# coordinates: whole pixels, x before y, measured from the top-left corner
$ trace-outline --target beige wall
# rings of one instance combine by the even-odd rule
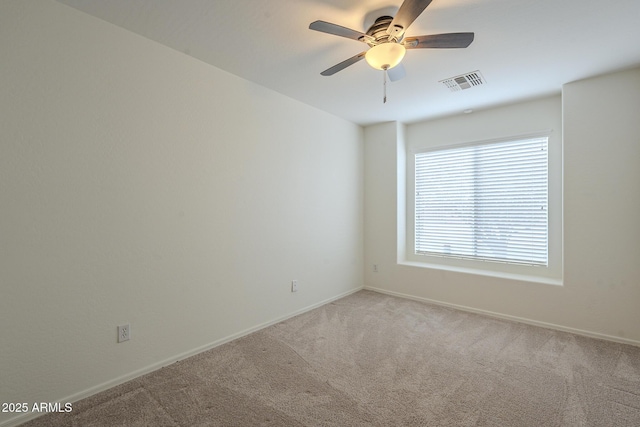
[[[0,402],[49,402],[78,398],[180,357],[363,286],[362,196],[363,192],[362,128],[278,94],[53,1],[37,0],[7,0],[0,2],[0,320]],[[116,344],[116,326],[129,321],[132,340]],[[290,280],[299,280],[299,292],[290,293]],[[10,414],[0,414],[0,424],[9,423]]]
[[[561,97],[553,97],[442,119],[407,125],[404,139],[401,124],[387,123],[365,128],[365,286],[383,291],[446,304],[472,310],[636,344],[640,344],[640,255],[640,225],[637,220],[640,209],[640,122],[636,119],[640,106],[640,70],[636,69],[566,84]],[[398,218],[402,222],[403,209],[398,210],[397,197],[403,198],[402,182],[405,176],[402,166],[403,149],[420,139],[436,135],[462,138],[459,142],[502,137],[511,132],[515,135],[537,130],[513,128],[540,114],[541,107],[557,117],[553,135],[563,134],[564,158],[564,277],[562,286],[398,264],[398,257]],[[372,264],[378,264],[378,273],[373,272]]]
[[[564,135],[565,165],[564,169],[565,187],[565,278],[573,323],[578,324],[583,328],[640,342],[640,69],[634,69],[566,84],[563,89]]]

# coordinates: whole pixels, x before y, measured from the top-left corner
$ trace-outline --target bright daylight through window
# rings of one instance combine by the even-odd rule
[[[548,137],[537,137],[525,139],[468,145],[422,152],[415,155],[415,254],[535,266],[548,266]]]

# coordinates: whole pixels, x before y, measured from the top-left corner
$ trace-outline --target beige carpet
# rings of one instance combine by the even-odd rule
[[[29,422],[25,426],[435,426],[640,426],[640,348],[505,321],[366,291],[360,292],[139,378],[74,404],[72,414],[51,414]]]

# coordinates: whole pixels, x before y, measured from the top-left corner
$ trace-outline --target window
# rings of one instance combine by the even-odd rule
[[[419,255],[545,267],[549,265],[548,175],[548,136],[514,140],[474,144],[415,153],[414,245],[415,255]]]

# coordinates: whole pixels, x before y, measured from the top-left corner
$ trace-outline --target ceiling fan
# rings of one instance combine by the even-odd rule
[[[358,54],[329,68],[320,74],[324,76],[330,76],[358,62],[364,58],[370,66],[376,69],[385,71],[385,85],[387,72],[391,81],[400,80],[406,73],[401,63],[407,49],[432,48],[467,48],[474,39],[474,32],[452,33],[404,37],[406,30],[433,0],[404,0],[395,16],[382,16],[376,19],[373,25],[364,33],[321,20],[315,21],[308,25],[310,29],[355,40],[369,45],[369,49]]]

